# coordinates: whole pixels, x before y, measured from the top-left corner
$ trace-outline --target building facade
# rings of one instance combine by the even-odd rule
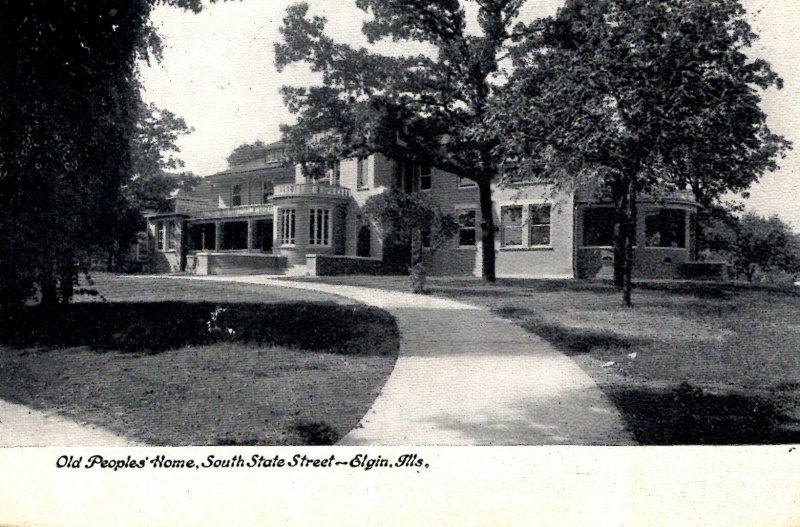
[[[194,192],[176,197],[173,212],[148,216],[148,235],[151,240],[156,271],[207,274],[261,274],[320,275],[382,272],[383,242],[378,231],[361,212],[368,198],[390,188],[424,192],[446,213],[452,214],[459,224],[459,232],[427,260],[430,275],[479,276],[481,271],[480,214],[477,185],[473,182],[429,167],[395,162],[379,154],[330,163],[323,179],[307,182],[299,168],[282,165],[283,147],[279,142],[265,148],[264,158],[206,177]],[[578,192],[556,192],[550,184],[506,178],[502,187],[493,188],[494,220],[498,229],[495,243],[497,276],[523,278],[607,278],[613,265],[613,206]],[[642,198],[638,207],[634,276],[642,278],[673,278],[681,276],[681,266],[693,261],[693,217],[698,207],[687,193],[674,193],[667,196]]]

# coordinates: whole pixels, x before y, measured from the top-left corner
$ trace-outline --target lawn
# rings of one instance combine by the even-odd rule
[[[800,442],[800,295],[797,291],[749,287],[745,285],[702,283],[642,283],[634,292],[634,309],[621,306],[621,295],[610,285],[573,281],[498,280],[496,284],[483,284],[479,280],[431,278],[429,293],[483,306],[537,334],[570,356],[597,382],[621,412],[636,439],[642,444],[748,444]],[[406,277],[341,277],[322,281],[406,290]]]
[[[399,348],[399,336],[394,319],[383,311],[329,296],[295,290],[247,285],[99,275],[95,288],[106,300],[88,296],[66,309],[43,312],[34,306],[0,327],[0,398],[47,410],[54,410],[83,422],[90,422],[151,445],[278,445],[334,443],[356,425],[380,391],[393,368]]]

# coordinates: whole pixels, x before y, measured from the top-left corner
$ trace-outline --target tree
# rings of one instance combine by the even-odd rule
[[[364,214],[377,228],[384,242],[385,257],[388,250],[407,265],[413,292],[418,293],[424,292],[426,277],[425,252],[430,259],[444,243],[458,232],[458,224],[452,216],[444,214],[430,199],[425,193],[419,192],[408,194],[398,189],[389,189],[381,194],[370,197],[364,206]]]
[[[800,272],[800,236],[792,231],[791,227],[785,223],[776,215],[766,218],[750,212],[743,215],[738,223],[736,240],[734,248],[734,263],[738,271],[743,273],[751,283],[757,271],[768,273],[780,271],[795,275]]]
[[[168,110],[158,108],[153,104],[140,101],[137,120],[130,145],[131,153],[131,167],[127,181],[123,183],[122,194],[125,200],[125,207],[118,212],[117,230],[111,244],[107,249],[109,261],[107,268],[111,269],[123,261],[128,248],[144,225],[144,213],[148,211],[161,212],[169,211],[171,207],[170,197],[177,191],[191,191],[198,182],[200,178],[191,172],[177,171],[184,167],[184,162],[177,156],[180,152],[177,142],[180,137],[193,131],[184,120]]]
[[[120,0],[42,2],[37,0],[0,0],[0,30],[5,44],[0,48],[0,167],[0,289],[0,309],[9,310],[19,306],[37,290],[41,292],[43,303],[67,302],[71,297],[79,266],[85,266],[91,254],[112,243],[117,235],[119,212],[127,206],[121,190],[131,171],[131,139],[135,133],[139,95],[137,58],[160,57],[160,41],[148,18],[155,0],[133,2]],[[201,10],[200,0],[165,0],[168,4],[195,11]]]
[[[276,63],[279,71],[292,63],[305,63],[322,76],[322,85],[307,87],[283,87],[283,93],[288,109],[297,115],[297,126],[283,128],[291,159],[312,172],[325,160],[380,152],[393,159],[426,164],[475,181],[479,189],[481,218],[482,275],[489,281],[495,280],[495,227],[492,207],[491,186],[502,160],[496,153],[497,137],[479,133],[486,128],[486,115],[505,84],[499,63],[526,30],[517,20],[523,0],[485,0],[478,2],[478,34],[467,33],[465,12],[459,0],[356,0],[354,5],[373,16],[361,29],[371,46],[359,48],[336,42],[325,33],[325,18],[308,15],[308,4],[298,4],[288,7],[281,31],[283,41],[275,45]],[[434,51],[425,54],[394,56],[379,54],[374,45],[383,39],[424,44]]]
[[[775,168],[775,157],[790,145],[767,129],[758,91],[782,84],[765,60],[750,60],[745,53],[756,37],[744,17],[745,11],[738,0],[691,2],[680,0],[569,0],[556,16],[540,21],[538,34],[513,50],[516,67],[502,104],[496,105],[492,119],[497,133],[507,138],[500,147],[507,157],[517,156],[526,171],[545,171],[558,187],[596,187],[616,204],[615,255],[615,280],[622,288],[625,305],[631,305],[633,246],[635,242],[637,197],[643,192],[667,191],[690,185],[703,205],[712,203],[728,191],[743,191],[765,171]]]
[[[257,140],[253,143],[247,143],[237,146],[226,159],[228,164],[230,167],[264,158],[266,144],[259,140]]]

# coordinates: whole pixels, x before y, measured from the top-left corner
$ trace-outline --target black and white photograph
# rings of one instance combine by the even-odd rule
[[[285,525],[800,526],[800,315],[800,2],[785,0],[0,0],[0,473],[0,525]],[[393,492],[403,503],[377,503],[383,492]]]

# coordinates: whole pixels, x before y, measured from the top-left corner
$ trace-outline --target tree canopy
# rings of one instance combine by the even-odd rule
[[[412,289],[416,294],[424,291],[427,271],[425,257],[430,258],[447,240],[458,232],[458,223],[452,215],[446,214],[423,192],[406,193],[398,189],[390,189],[383,193],[370,197],[365,204],[363,212],[377,230],[384,241],[384,262],[408,269],[412,283]]]
[[[260,159],[264,160],[265,147],[267,146],[262,140],[256,140],[255,142],[242,144],[236,147],[226,158],[229,167],[253,161]]]
[[[281,29],[283,40],[275,45],[276,63],[279,71],[292,63],[306,63],[323,77],[318,86],[284,87],[283,93],[288,109],[297,115],[297,126],[284,128],[284,135],[293,159],[305,167],[330,157],[348,157],[378,151],[393,159],[423,163],[475,181],[480,191],[483,273],[485,279],[494,280],[494,242],[495,230],[491,201],[491,186],[502,160],[496,153],[497,139],[485,133],[487,113],[505,83],[499,64],[526,29],[517,19],[524,0],[484,0],[478,3],[478,33],[468,33],[465,10],[458,0],[431,2],[424,0],[356,0],[355,6],[372,16],[361,29],[370,46],[354,47],[336,41],[325,33],[326,19],[310,15],[308,4],[297,4],[288,8]],[[377,51],[374,45],[385,39],[400,42],[422,43],[430,48],[429,53],[388,56]]]
[[[688,2],[681,0],[568,0],[555,16],[539,21],[537,35],[513,50],[515,68],[502,102],[494,106],[491,118],[498,134],[505,138],[498,148],[508,157],[518,158],[523,170],[546,173],[557,184],[567,188],[592,187],[601,189],[618,207],[615,260],[617,281],[624,287],[625,302],[629,304],[637,199],[641,192],[691,187],[700,205],[710,205],[726,193],[744,191],[766,171],[776,168],[776,159],[790,144],[767,128],[765,113],[760,109],[760,91],[783,83],[766,61],[750,59],[746,53],[757,37],[745,19],[745,11],[739,0],[722,0],[715,2]]]
[[[0,32],[4,40],[0,52],[0,190],[0,309],[19,305],[38,289],[44,299],[69,301],[76,276],[76,263],[86,263],[91,254],[112,244],[117,233],[119,211],[127,207],[121,190],[132,171],[131,139],[135,135],[139,99],[138,60],[160,56],[160,40],[148,17],[154,4],[163,3],[198,12],[202,7],[200,0],[154,0],[133,2],[120,0],[42,2],[38,0],[0,1]]]
[[[733,247],[733,259],[738,271],[744,274],[750,282],[758,271],[766,273],[782,272],[797,276],[800,271],[800,235],[792,231],[791,227],[775,215],[768,218],[750,212],[743,215],[736,225],[736,240]]]

